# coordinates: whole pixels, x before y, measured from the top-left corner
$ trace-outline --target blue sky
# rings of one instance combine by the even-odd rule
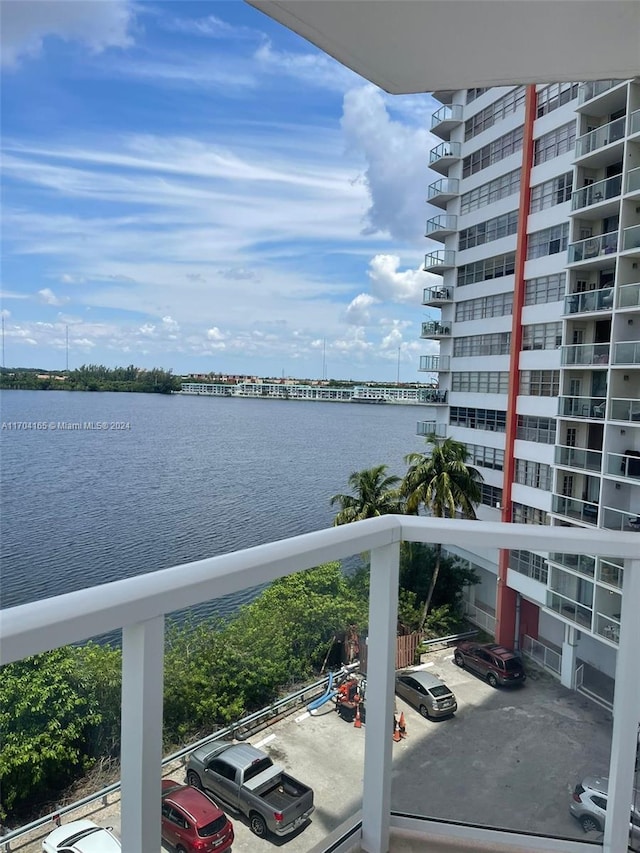
[[[389,97],[241,1],[133,3],[128,0],[8,0],[2,3],[3,290],[6,365],[64,369],[68,328],[70,368],[88,364],[159,366],[179,372],[218,372],[321,377],[324,348],[328,377],[395,381],[399,364],[404,382],[428,378],[417,372],[419,355],[437,351],[434,343],[419,340],[420,323],[432,313],[420,305],[422,288],[441,280],[420,270],[425,252],[426,185],[437,177],[427,171],[428,151],[439,142],[427,130],[435,102],[428,96]]]

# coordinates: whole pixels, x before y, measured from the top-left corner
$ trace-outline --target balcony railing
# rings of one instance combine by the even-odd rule
[[[640,481],[640,452],[632,451],[628,451],[624,454],[616,453],[607,453],[607,463],[606,470],[608,474]]]
[[[419,394],[419,398],[422,402],[432,404],[446,404],[447,400],[447,391],[438,389],[422,389]]]
[[[609,417],[611,420],[635,422],[640,424],[640,401],[636,398],[615,398],[610,401],[610,412]]]
[[[552,497],[552,511],[553,513],[594,525],[597,525],[599,509],[598,504],[592,502],[579,500],[575,498],[554,494]]]
[[[624,137],[626,118],[624,116],[577,138],[575,153],[576,158],[580,158],[597,150],[620,140]]]
[[[459,194],[459,180],[451,178],[442,178],[428,186],[427,197],[428,202],[437,206],[445,206],[447,202]]]
[[[622,590],[624,570],[622,565],[619,562],[601,557],[598,560],[598,581]]]
[[[611,310],[613,306],[614,293],[613,288],[601,288],[603,289],[571,294],[565,297],[565,314],[576,314],[604,310]]]
[[[636,225],[634,226],[628,227],[623,230],[622,245],[622,250],[640,249],[640,225]]]
[[[11,663],[42,652],[122,629],[122,705],[121,822],[122,850],[138,853],[156,853],[160,849],[161,803],[158,795],[162,766],[162,703],[164,615],[269,582],[295,572],[365,552],[371,553],[368,648],[367,702],[362,790],[354,791],[354,802],[362,800],[361,815],[340,815],[354,822],[349,830],[351,847],[361,842],[370,853],[385,853],[389,850],[390,812],[393,748],[388,721],[393,719],[396,632],[400,541],[438,543],[470,550],[495,548],[578,552],[634,560],[622,604],[618,669],[622,676],[616,685],[609,777],[609,796],[603,849],[614,851],[626,849],[634,758],[628,747],[637,738],[637,714],[633,715],[638,632],[636,615],[640,607],[640,567],[637,534],[610,535],[606,531],[566,530],[561,528],[404,516],[383,516],[135,577],[3,610],[0,664]],[[451,837],[497,847],[500,830],[442,822]],[[540,839],[518,834],[517,845],[528,847],[530,839],[541,851]],[[574,849],[548,839],[545,850]],[[327,841],[325,849],[346,850],[346,846]]]
[[[561,396],[559,399],[559,415],[564,417],[579,418],[588,418],[603,419],[605,414],[606,402],[605,398],[576,397],[570,396]]]
[[[457,228],[457,216],[450,214],[442,214],[427,220],[426,227],[425,236],[432,239],[441,239],[448,235],[456,232]]]
[[[614,347],[614,354],[613,363],[617,365],[633,365],[640,364],[640,341],[627,341],[616,343]]]
[[[441,172],[446,170],[453,162],[461,157],[461,143],[453,141],[446,141],[431,149],[429,156],[429,164],[430,168]]]
[[[571,202],[571,210],[576,210],[594,205],[606,200],[620,196],[622,189],[622,175],[617,175],[582,188],[573,192]]]
[[[583,554],[549,553],[548,562],[555,564],[591,578],[595,576],[596,558],[588,555]]]
[[[424,372],[436,372],[439,370],[440,356],[434,355],[426,355],[420,357],[419,367],[419,371]]]
[[[451,288],[443,287],[430,287],[423,290],[423,295],[422,304],[428,306],[434,306],[452,302],[452,293]]]
[[[561,653],[542,643],[538,640],[526,635],[523,637],[523,643],[522,650],[523,654],[529,657],[547,669],[559,675],[561,671],[561,667],[562,657]]]
[[[618,291],[618,308],[633,308],[640,307],[640,283],[630,283],[619,286]]]
[[[561,616],[585,628],[590,629],[592,621],[592,610],[558,593],[549,591],[547,594],[547,607],[557,613]]]
[[[594,81],[581,84],[578,90],[578,103],[582,104],[603,93],[614,86],[618,85],[622,81],[618,80],[606,80],[604,81]]]
[[[629,134],[634,134],[640,132],[640,110],[636,110],[631,113],[630,120]]]
[[[629,531],[640,532],[640,507],[637,512],[613,507],[604,506],[601,510],[602,526],[606,529],[616,531]]]
[[[602,452],[574,447],[562,446],[555,446],[555,463],[560,466],[581,470],[600,471],[602,463]]]
[[[425,255],[424,266],[424,271],[439,274],[448,269],[455,267],[455,250],[440,249]]]
[[[588,238],[568,245],[568,263],[574,263],[591,259],[604,255],[613,254],[617,252],[618,240],[618,231],[613,231],[606,234]]]
[[[627,175],[627,192],[632,192],[640,190],[640,166],[630,170]]]
[[[446,336],[450,336],[451,333],[450,326],[434,321],[431,321],[422,323],[421,332],[421,338],[438,338]]]
[[[416,435],[427,437],[431,435],[434,435],[440,438],[446,438],[446,424],[440,424],[433,420],[427,421],[419,421],[417,425]]]
[[[438,110],[432,115],[431,122],[431,131],[444,138],[443,133],[448,138],[451,129],[462,122],[463,118],[463,107],[459,104],[453,104],[449,105],[445,105]]]
[[[597,612],[596,615],[596,619],[595,632],[601,636],[614,643],[619,644],[620,626],[620,622],[613,617]]]
[[[567,366],[572,365],[605,365],[609,363],[610,346],[607,342],[602,344],[577,344],[567,345],[562,347],[562,364]],[[581,296],[586,295],[590,296],[593,294],[581,294]],[[573,297],[567,297],[568,300]]]

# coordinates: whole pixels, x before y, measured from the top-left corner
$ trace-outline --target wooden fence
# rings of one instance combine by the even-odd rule
[[[412,633],[396,637],[396,661],[395,665],[397,670],[410,666],[414,664],[416,649],[422,640],[424,635],[421,633]],[[365,637],[361,637],[359,645],[360,657],[360,671],[365,675],[367,671],[367,655],[368,649]]]

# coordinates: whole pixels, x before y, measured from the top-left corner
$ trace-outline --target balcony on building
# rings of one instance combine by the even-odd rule
[[[617,305],[618,309],[627,309],[625,308],[637,309],[640,305],[640,283],[629,283],[618,286],[618,294]]]
[[[447,203],[459,195],[459,180],[451,178],[441,178],[428,186],[427,197],[427,202],[437,207],[446,208]]]
[[[582,500],[568,496],[552,494],[552,513],[573,520],[597,526],[598,522],[599,507],[597,502]]]
[[[447,401],[447,392],[448,391],[434,388],[429,388],[425,389],[421,389],[418,396],[420,401],[423,403],[431,405],[446,405]]]
[[[610,352],[610,344],[606,343],[600,343],[598,344],[575,344],[562,346],[561,351],[561,362],[563,366],[583,365],[594,366],[604,366],[608,365]],[[580,294],[580,296],[591,296],[596,291],[585,294]],[[568,297],[569,300],[574,297]]]
[[[439,101],[439,102],[443,104],[448,105],[452,104],[456,91],[451,89],[444,89],[431,92],[432,97]]]
[[[622,236],[622,246],[621,250],[631,257],[640,257],[640,225],[635,225],[623,229]]]
[[[451,133],[453,129],[462,123],[463,119],[463,109],[462,105],[456,104],[446,104],[438,110],[432,115],[430,129],[433,134],[448,142]]]
[[[604,638],[612,644],[617,646],[619,642],[620,628],[620,621],[614,617],[596,611],[596,619],[594,628],[595,633]]]
[[[419,421],[417,424],[417,428],[416,435],[427,437],[434,435],[439,438],[446,438],[446,424],[442,423],[438,423],[434,420],[428,420],[426,421]]]
[[[460,142],[450,141],[446,141],[431,149],[429,156],[429,168],[441,174],[446,175],[450,167],[461,158],[461,153],[462,147]]]
[[[605,202],[620,198],[622,190],[622,174],[607,178],[574,191],[571,198],[571,208],[572,212],[580,210],[583,217],[587,216],[584,209],[594,208],[593,214],[599,218],[609,215],[617,210],[618,204],[605,205]]]
[[[444,287],[430,287],[423,289],[423,293],[422,304],[426,306],[432,306],[437,307],[441,305],[450,303],[453,301],[452,288]]]
[[[606,399],[601,397],[593,397],[559,396],[559,408],[558,415],[565,418],[588,419],[602,420],[605,415],[606,403]]]
[[[640,365],[640,341],[622,341],[614,344],[613,364],[619,366],[632,366]]]
[[[548,554],[547,560],[550,565],[556,565],[562,568],[566,568],[590,578],[594,578],[596,573],[597,558],[589,555],[552,552]]]
[[[423,271],[439,274],[443,274],[447,270],[455,268],[455,262],[456,254],[454,250],[442,249],[425,254]]]
[[[568,249],[568,264],[583,263],[585,267],[596,267],[609,265],[612,259],[607,257],[617,252],[619,231],[615,230],[601,235],[594,236],[569,244]]]
[[[596,290],[571,294],[565,297],[565,305],[564,314],[567,315],[588,313],[598,311],[611,311],[613,307],[614,296],[614,292],[612,287]]]
[[[445,372],[449,371],[450,356],[434,355],[425,355],[420,357],[419,368],[419,372]]]
[[[578,106],[581,107],[586,103],[596,98],[599,98],[611,89],[620,85],[626,81],[616,80],[602,80],[600,81],[592,81],[581,84],[578,90]]]
[[[640,533],[640,506],[635,506],[631,509],[622,509],[617,507],[603,506],[601,509],[602,525],[605,529],[620,532],[631,531]]]
[[[640,482],[640,450],[628,449],[621,453],[614,453],[608,452],[606,455],[606,473],[617,478],[627,479],[631,481]]]
[[[555,465],[582,471],[588,471],[600,473],[602,464],[602,452],[580,447],[556,445],[555,450]]]
[[[626,193],[636,193],[640,192],[640,167],[636,167],[628,171],[626,177]]]
[[[437,321],[428,321],[421,324],[421,338],[433,339],[451,336],[451,329],[449,325],[441,323]]]
[[[426,224],[425,237],[443,242],[446,237],[456,233],[457,229],[457,216],[452,214],[442,214],[428,220]]]
[[[609,420],[621,421],[634,423],[640,425],[640,399],[635,398],[614,398],[610,400]]]
[[[626,115],[612,121],[586,133],[576,139],[575,160],[581,164],[588,164],[590,168],[607,165],[609,161],[619,153],[621,158],[626,126]],[[612,148],[616,150],[612,155]]]
[[[552,591],[547,591],[547,608],[556,613],[564,619],[574,623],[583,628],[590,630],[592,622],[592,610],[588,607],[580,603],[565,595]]]

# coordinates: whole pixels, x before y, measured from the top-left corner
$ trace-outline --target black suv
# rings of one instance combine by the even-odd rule
[[[526,675],[520,658],[515,652],[497,644],[479,644],[467,641],[459,643],[454,652],[454,660],[456,665],[467,668],[482,676],[493,687],[525,683]]]

